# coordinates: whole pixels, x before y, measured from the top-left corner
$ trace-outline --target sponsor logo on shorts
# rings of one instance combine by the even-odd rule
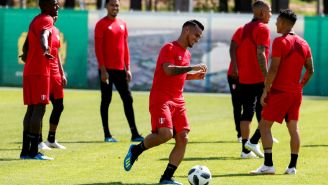
[[[164,124],[165,120],[165,118],[159,118],[159,122],[160,124]]]

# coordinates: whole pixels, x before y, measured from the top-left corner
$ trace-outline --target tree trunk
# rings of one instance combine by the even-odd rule
[[[75,6],[75,0],[65,0],[64,7],[66,8],[73,9]]]
[[[241,0],[240,3],[240,12],[248,13],[252,12],[252,0]]]
[[[130,10],[141,11],[142,9],[142,0],[130,0]]]
[[[326,15],[328,15],[328,0],[323,0],[323,13]]]
[[[189,9],[189,0],[175,0],[175,9],[176,11],[187,12]]]
[[[289,0],[272,0],[271,6],[273,14],[274,13],[279,13],[280,9],[287,9],[289,6]]]
[[[147,11],[151,11],[152,9],[152,0],[146,0],[146,9]]]
[[[219,0],[219,11],[222,12],[228,12],[228,0]]]

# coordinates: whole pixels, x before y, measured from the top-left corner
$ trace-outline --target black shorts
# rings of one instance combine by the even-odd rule
[[[240,84],[240,97],[243,109],[242,118],[241,116],[241,121],[252,121],[253,116],[255,111],[255,109],[262,109],[262,107],[260,103],[260,99],[262,95],[264,87],[264,83],[262,82],[263,83],[251,84]]]

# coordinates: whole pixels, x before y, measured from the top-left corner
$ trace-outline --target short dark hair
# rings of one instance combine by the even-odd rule
[[[255,1],[252,5],[253,10],[255,8],[259,8],[268,7],[268,3],[262,0],[259,0]]]
[[[106,0],[105,3],[106,4],[110,2],[112,0]],[[119,1],[121,0],[117,0]]]
[[[188,20],[190,21],[186,21],[183,25],[182,27],[185,28],[183,27],[190,26],[196,26],[197,25],[203,32],[204,28],[203,23],[202,25],[199,21],[195,20]]]
[[[51,4],[57,0],[39,0],[39,7],[43,7],[49,4]]]
[[[288,9],[281,9],[279,12],[279,16],[277,16],[285,19],[289,21],[294,25],[297,20],[297,16],[292,10]]]

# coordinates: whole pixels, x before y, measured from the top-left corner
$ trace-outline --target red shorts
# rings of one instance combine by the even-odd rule
[[[54,99],[63,99],[64,97],[64,92],[62,82],[62,77],[60,76],[51,76],[50,79],[50,96],[53,96]]]
[[[50,77],[48,76],[32,75],[34,76],[24,76],[23,79],[23,93],[24,103],[25,105],[44,104],[48,104],[49,102],[50,81]]]
[[[299,118],[299,116],[300,108],[302,100],[302,94],[300,93],[292,93],[274,90],[272,90],[269,94],[267,100],[267,105],[263,107],[262,113],[262,117],[264,120],[271,121],[275,121],[281,123],[282,123],[284,118],[285,118],[287,122],[291,120],[296,120],[296,122]]]
[[[159,130],[157,129],[163,127],[167,128],[171,128],[176,133],[178,133],[184,130],[190,130],[189,123],[187,119],[186,113],[186,109],[184,105],[177,105],[173,103],[169,102],[167,102],[163,104],[159,104],[151,105],[149,109],[151,116],[152,132],[155,133]]]

